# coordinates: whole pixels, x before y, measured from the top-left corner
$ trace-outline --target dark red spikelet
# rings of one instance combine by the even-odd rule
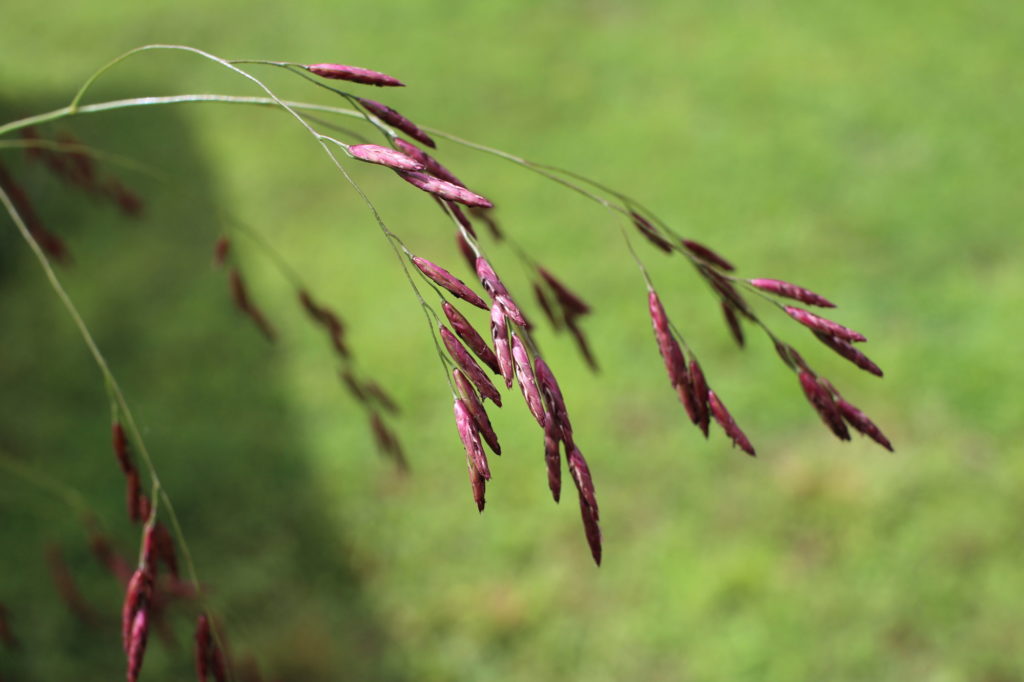
[[[799,372],[800,383],[806,397],[818,413],[823,422],[827,425],[840,440],[850,440],[850,435],[839,408],[836,404],[831,392],[819,382],[816,376],[809,371],[805,369]]]
[[[9,196],[15,207],[16,212],[21,216],[31,236],[41,249],[55,261],[61,264],[69,264],[71,260],[70,255],[63,241],[44,226],[26,192],[13,179],[2,164],[0,164],[0,186]]]
[[[544,288],[539,283],[533,283],[532,287],[535,297],[545,316],[551,324],[556,331],[561,328],[562,324],[561,318],[556,316]]]
[[[691,389],[691,395],[694,399],[693,406],[696,418],[695,422],[706,437],[708,436],[710,420],[708,401],[709,388],[701,367],[695,358],[691,358],[689,365],[689,377]]]
[[[755,450],[749,440],[741,429],[737,425],[729,412],[713,391],[708,390],[708,403],[712,415],[736,446],[740,447],[745,452],[752,456],[756,456]]]
[[[459,367],[475,386],[483,398],[492,400],[496,405],[501,406],[501,398],[500,394],[488,377],[455,336],[443,324],[439,329],[442,340],[450,355]]]
[[[419,257],[412,257],[413,264],[430,279],[444,288],[457,297],[466,301],[475,306],[487,311],[489,307],[484,300],[464,283],[446,270],[427,260]]]
[[[832,308],[837,307],[833,303],[816,293],[807,289],[788,282],[774,279],[758,278],[747,280],[750,284],[759,289],[780,296],[800,301],[807,304],[821,307]]]
[[[46,551],[47,562],[49,566],[51,577],[60,596],[74,616],[87,625],[95,625],[98,619],[96,614],[92,607],[87,603],[79,589],[69,567],[65,561],[58,546],[49,546]]]
[[[116,552],[109,540],[94,528],[90,530],[90,549],[99,562],[115,577],[126,585],[133,571],[125,558]]]
[[[507,388],[512,388],[514,370],[506,315],[499,303],[495,302],[490,309],[491,317],[491,331],[501,376],[504,380]]]
[[[591,508],[583,497],[584,496],[580,496],[579,501],[580,502],[581,514],[586,537],[591,553],[596,565],[600,566],[602,558],[602,538],[597,516],[596,509]]]
[[[267,340],[273,343],[276,339],[276,332],[266,319],[261,310],[252,303],[249,297],[247,288],[237,268],[232,268],[229,273],[230,287],[233,301],[238,309],[253,321]]]
[[[724,298],[721,302],[722,311],[728,327],[736,343],[742,348],[745,344],[745,340],[743,330],[739,319],[732,304]]]
[[[472,493],[479,512],[482,512],[485,506],[486,480],[475,468],[470,462],[468,465]]]
[[[377,382],[370,380],[363,383],[363,389],[366,397],[391,414],[396,416],[400,411],[399,406],[394,400]]]
[[[813,330],[851,342],[862,342],[867,340],[865,336],[836,322],[823,318],[806,310],[791,306],[785,306],[785,311],[795,320],[801,324]]]
[[[327,63],[307,65],[304,67],[312,73],[324,78],[342,80],[381,87],[401,87],[405,84],[393,77],[383,73],[359,67],[346,65]]]
[[[545,460],[549,488],[556,503],[560,501],[561,481],[561,470],[560,443],[562,432],[553,414],[549,412],[545,415],[544,438]]]
[[[684,239],[680,241],[684,247],[693,255],[707,263],[729,272],[734,271],[734,266],[728,261],[707,246],[692,240]]]
[[[339,316],[332,310],[314,301],[309,293],[304,289],[298,289],[298,297],[303,308],[311,319],[317,324],[324,328],[328,335],[335,350],[341,358],[345,359],[349,358],[349,351],[344,339],[345,333],[345,327]]]
[[[448,302],[443,302],[442,308],[454,331],[478,358],[483,362],[496,374],[502,374],[496,354],[487,345],[483,338],[460,312]]]
[[[435,141],[410,120],[392,108],[379,102],[359,97],[360,104],[369,112],[385,123],[392,126],[405,133],[414,139],[432,148],[436,147]]]
[[[538,389],[534,373],[527,350],[519,336],[513,331],[511,335],[511,349],[515,373],[529,410],[542,428],[544,425],[544,410],[540,393]]]
[[[371,429],[374,435],[379,452],[393,461],[400,472],[408,471],[408,463],[401,445],[393,431],[387,427],[383,420],[377,412],[372,412],[370,416]]]
[[[214,644],[210,627],[209,620],[205,613],[201,613],[197,619],[195,634],[195,659],[197,676],[198,682],[207,682],[207,677],[210,665],[210,660]]]
[[[673,244],[661,236],[658,231],[647,219],[632,210],[630,213],[634,226],[654,245],[667,253],[671,253],[673,250]]]
[[[123,427],[120,422],[115,422],[112,427],[112,437],[113,449],[124,474],[128,474],[135,469],[132,462],[125,433]]]
[[[149,507],[148,500],[141,489],[141,482],[137,471],[133,469],[126,474],[126,501],[129,519],[134,522],[142,522],[147,518]]]
[[[752,320],[757,320],[747,302],[732,283],[725,277],[716,270],[706,265],[701,265],[698,269],[722,300],[728,302],[733,308],[735,312],[741,313]]]
[[[495,454],[500,455],[501,451],[500,444],[484,407],[471,383],[460,370],[457,368],[452,370],[457,390],[472,415],[478,431]]]
[[[823,343],[844,358],[850,361],[860,368],[879,377],[883,376],[883,372],[880,367],[876,364],[861,351],[847,341],[816,330],[814,334]]]
[[[140,197],[136,193],[114,178],[108,178],[103,187],[106,194],[118,207],[123,214],[130,217],[137,217],[141,216],[143,209],[143,203]]]
[[[549,286],[567,315],[573,316],[587,314],[591,311],[590,306],[581,298],[547,270],[541,266],[536,269],[540,275]]]
[[[368,398],[361,383],[354,376],[349,369],[344,369],[339,372],[339,376],[349,392],[357,401],[364,404],[368,402]]]
[[[152,526],[153,550],[153,562],[159,561],[163,563],[175,578],[179,578],[178,564],[173,540],[167,528],[161,522],[157,522]]]
[[[231,241],[225,236],[220,236],[216,242],[214,248],[214,264],[217,266],[223,266],[227,260],[230,253]]]
[[[867,415],[851,404],[840,397],[837,401],[837,407],[843,418],[849,425],[861,433],[869,437],[891,452],[894,451],[890,441]]]
[[[485,224],[492,236],[497,241],[502,241],[504,237],[503,233],[498,223],[494,217],[492,209],[480,207],[472,207],[470,210],[473,216]]]
[[[414,145],[400,138],[395,137],[394,142],[395,146],[404,154],[422,164],[426,172],[440,179],[455,185],[465,187],[464,183],[433,157]]]
[[[599,367],[595,356],[590,347],[586,337],[575,321],[575,318],[566,318],[566,325],[587,365],[595,372],[599,371]]]

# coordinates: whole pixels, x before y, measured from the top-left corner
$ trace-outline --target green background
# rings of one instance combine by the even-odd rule
[[[866,350],[887,372],[880,381],[832,355],[796,324],[765,307],[764,318],[893,438],[894,456],[862,438],[838,444],[821,424],[762,335],[741,352],[731,343],[711,294],[684,264],[636,242],[671,316],[700,357],[711,383],[759,449],[756,461],[742,456],[716,431],[707,442],[689,425],[664,376],[647,317],[644,286],[609,212],[514,165],[442,142],[437,155],[471,186],[496,200],[505,231],[592,303],[596,313],[584,323],[603,369],[589,374],[566,337],[542,326],[537,336],[562,385],[601,500],[606,562],[597,570],[589,559],[572,493],[557,507],[546,493],[540,433],[514,394],[494,419],[504,445],[482,516],[472,506],[446,385],[414,296],[367,210],[309,137],[279,112],[210,104],[118,112],[47,126],[155,167],[162,180],[107,165],[146,198],[145,218],[133,222],[4,149],[0,158],[30,189],[47,224],[66,239],[76,262],[60,273],[129,395],[239,665],[251,659],[268,680],[1014,680],[1024,678],[1024,581],[1021,315],[1024,281],[1020,268],[1024,9],[1010,2],[542,2],[70,3],[60,8],[7,0],[0,25],[0,113],[8,120],[62,106],[93,70],[124,50],[149,42],[186,43],[224,56],[358,64],[395,74],[410,85],[399,91],[362,90],[423,123],[536,160],[572,168],[636,197],[685,234],[724,252],[746,276],[778,277],[811,287],[840,304],[835,317],[871,338]],[[23,242],[5,218],[0,233],[0,460],[0,596],[22,648],[0,651],[0,679],[116,679],[124,673],[117,628],[121,588],[91,558],[80,516],[38,481],[73,487],[126,556],[134,555],[138,532],[124,519],[122,481],[109,448],[108,413],[100,377]],[[300,315],[291,287],[256,246],[239,237],[238,255],[255,296],[282,334],[272,348],[229,305],[224,273],[211,268],[210,248],[227,221],[240,221],[265,236],[346,319],[359,365],[397,396],[404,413],[395,421],[412,466],[404,478],[376,454],[361,410],[339,385],[326,340]],[[259,94],[252,85],[186,53],[149,53],[124,63],[97,84],[89,101],[188,92]],[[431,201],[381,168],[348,165],[390,225],[415,251],[466,276],[446,222]],[[192,606],[181,605],[167,615],[177,646],[153,636],[142,679],[189,679]],[[98,622],[78,622],[57,597],[43,555],[59,546]],[[288,98],[335,102],[296,77],[251,68]],[[523,299],[528,286],[511,250],[484,238],[484,247]],[[29,467],[35,482],[15,473],[11,463]]]

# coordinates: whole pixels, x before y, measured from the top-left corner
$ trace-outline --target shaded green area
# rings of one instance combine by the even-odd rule
[[[830,439],[763,337],[741,353],[731,344],[712,298],[686,268],[650,249],[641,252],[673,318],[701,357],[712,384],[759,448],[756,462],[737,455],[717,433],[706,443],[688,424],[663,375],[647,319],[643,286],[608,213],[520,169],[442,142],[438,155],[463,179],[497,201],[505,230],[594,304],[587,327],[603,369],[589,375],[566,338],[542,327],[537,336],[561,382],[601,497],[606,562],[599,571],[590,564],[574,504],[552,505],[545,488],[540,435],[517,400],[494,417],[505,447],[481,517],[473,510],[444,380],[414,297],[370,215],[307,136],[277,112],[205,105],[81,118],[52,128],[147,162],[175,180],[167,184],[119,170],[148,200],[143,221],[127,221],[3,150],[3,161],[25,175],[48,223],[66,238],[77,262],[62,274],[134,404],[216,606],[224,610],[234,652],[282,679],[1012,680],[1020,678],[1024,468],[1020,459],[1020,308],[1024,289],[1018,261],[1024,145],[1017,130],[1024,105],[1018,70],[1024,11],[1009,3],[539,3],[310,3],[286,10],[271,4],[82,5],[55,16],[15,1],[0,31],[4,120],[61,105],[95,65],[144,41],[185,42],[227,56],[350,62],[391,72],[411,84],[401,92],[369,92],[418,120],[530,158],[579,170],[636,196],[681,231],[726,253],[744,275],[789,278],[840,303],[836,317],[871,338],[866,350],[887,372],[883,381],[859,372],[770,310],[765,317],[892,437],[898,454]],[[107,436],[108,418],[101,382],[39,272],[11,228],[0,231],[0,449],[80,491],[128,556],[135,546]],[[117,632],[79,627],[57,599],[45,569],[44,546],[59,542],[91,604],[116,620],[118,588],[88,554],[82,523],[48,494],[3,474],[0,488],[0,602],[8,604],[23,651],[0,651],[0,676],[32,680],[121,674]],[[344,315],[358,362],[398,397],[411,475],[401,479],[377,456],[358,407],[340,390],[323,336],[306,326],[288,285],[252,244],[237,245],[255,294],[282,334],[273,349],[229,306],[223,274],[208,265],[222,211],[268,236],[312,288]],[[353,174],[410,248],[463,274],[447,225],[431,201],[378,168],[357,167]],[[94,98],[206,91],[257,94],[248,86],[187,55],[153,54],[125,64],[98,85]],[[145,673],[155,680],[188,675],[188,619],[177,613],[178,652],[154,640]],[[526,291],[512,252],[485,239],[484,245],[515,291]],[[289,97],[333,102],[298,80],[260,70]]]

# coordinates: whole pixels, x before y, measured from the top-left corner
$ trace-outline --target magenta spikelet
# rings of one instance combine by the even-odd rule
[[[796,321],[809,328],[847,341],[856,342],[866,341],[866,337],[859,333],[835,322],[816,315],[806,310],[791,306],[785,306],[785,311]]]
[[[585,459],[577,447],[568,448],[567,461],[567,466],[581,497],[593,511],[593,516],[595,520],[599,519],[599,512],[594,487],[589,469]]]
[[[549,488],[556,503],[560,501],[561,481],[561,470],[560,443],[562,432],[553,414],[549,412],[545,416],[544,435],[545,461]]]
[[[414,145],[400,138],[394,138],[394,144],[401,152],[422,164],[425,170],[431,175],[455,185],[465,187],[465,184],[432,156],[421,150]]]
[[[389,148],[373,144],[361,144],[348,147],[349,153],[355,158],[367,162],[385,166],[398,170],[409,171],[424,171],[424,165],[399,151]]]
[[[807,304],[821,307],[832,308],[837,307],[833,303],[816,293],[807,289],[788,282],[772,279],[759,278],[747,280],[749,283],[758,289],[784,297],[800,301]]]
[[[405,84],[393,77],[383,73],[359,67],[346,65],[327,63],[321,63],[304,66],[308,71],[324,78],[342,80],[381,87],[401,87]]]
[[[487,311],[489,307],[484,300],[463,282],[444,269],[425,259],[413,256],[412,260],[416,267],[429,278],[459,298],[464,300],[471,304]]]
[[[680,241],[684,247],[693,255],[707,263],[726,271],[733,271],[734,267],[730,262],[708,247],[698,242],[692,240],[684,239]]]
[[[466,188],[421,172],[396,171],[403,179],[421,190],[435,195],[447,200],[464,204],[468,206],[492,207],[493,203],[484,197],[471,191]]]
[[[511,349],[515,373],[529,410],[542,428],[544,425],[544,410],[527,349],[517,334],[513,331],[511,335]]]
[[[573,434],[570,420],[561,390],[549,366],[541,357],[536,357],[534,363],[534,370],[538,388],[543,398],[547,409],[559,430],[561,440],[565,442],[570,448],[573,444]]]
[[[452,371],[457,391],[464,401],[466,406],[472,415],[478,431],[495,454],[500,455],[501,451],[500,444],[484,407],[471,383],[457,367]]]
[[[507,388],[511,388],[513,381],[513,362],[509,337],[507,319],[504,311],[499,303],[495,302],[490,309],[491,317],[491,331],[500,372],[505,382]]]
[[[394,127],[407,134],[414,139],[432,148],[436,147],[435,141],[410,120],[392,108],[379,102],[359,97],[359,103],[372,114],[385,123]]]
[[[147,609],[140,609],[135,614],[132,622],[127,653],[128,666],[127,677],[127,682],[136,682],[141,669],[145,652],[149,626],[149,615]]]
[[[708,403],[712,415],[717,422],[731,439],[733,443],[751,456],[756,456],[755,450],[749,440],[741,429],[737,425],[729,412],[713,391],[708,390]]]
[[[122,611],[121,623],[123,647],[126,654],[128,654],[132,638],[132,634],[136,613],[148,609],[153,592],[153,572],[144,559],[143,567],[138,568],[132,575],[127,586]]]
[[[476,261],[476,272],[484,288],[493,299],[500,304],[506,315],[514,322],[522,326],[527,326],[526,320],[511,297],[507,289],[498,277],[486,259],[478,257]]]
[[[475,386],[483,398],[491,400],[500,407],[502,403],[500,394],[488,377],[455,336],[443,324],[439,329],[442,340],[450,355],[459,367]]]
[[[649,311],[656,340],[673,387],[677,387],[686,381],[687,369],[684,357],[677,341],[672,333],[668,319],[660,300],[655,291],[652,288],[649,292]]]
[[[468,460],[475,471],[487,481],[491,477],[486,457],[479,439],[479,434],[471,412],[462,399],[455,399],[453,406],[458,432],[466,451]]]
[[[496,354],[487,345],[483,338],[460,312],[453,306],[447,302],[443,302],[442,308],[454,331],[470,350],[496,374],[502,374]]]

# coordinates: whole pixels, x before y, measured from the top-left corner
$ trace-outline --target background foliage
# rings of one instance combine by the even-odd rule
[[[860,373],[778,318],[789,339],[894,439],[895,456],[859,439],[845,446],[832,440],[762,338],[740,353],[727,337],[712,298],[679,262],[645,251],[668,308],[704,360],[705,370],[762,453],[754,462],[691,429],[667,384],[646,317],[644,289],[607,213],[521,170],[443,143],[444,163],[499,204],[503,225],[595,305],[588,328],[603,370],[591,376],[563,337],[542,331],[539,338],[559,375],[602,501],[607,561],[592,567],[573,506],[547,500],[540,437],[519,405],[496,416],[508,452],[497,464],[484,516],[473,511],[447,394],[415,301],[370,217],[308,138],[276,112],[210,105],[112,114],[56,125],[99,147],[138,157],[165,173],[167,181],[125,175],[147,200],[145,219],[135,223],[37,173],[30,181],[48,223],[67,238],[77,263],[63,274],[132,400],[215,602],[223,609],[235,654],[281,679],[564,680],[1008,680],[1020,678],[1024,494],[1020,423],[1022,270],[1019,263],[1024,92],[1019,75],[1024,8],[1007,2],[533,2],[78,3],[53,13],[25,0],[7,0],[0,25],[0,110],[5,120],[63,105],[90,71],[125,49],[148,42],[184,42],[225,56],[347,62],[393,72],[411,85],[386,100],[418,121],[531,158],[579,170],[637,196],[685,233],[727,253],[747,275],[789,278],[839,302],[839,319],[866,333],[885,380]],[[135,532],[124,519],[121,481],[108,447],[108,418],[100,378],[10,223],[0,232],[0,450],[79,490],[127,555],[135,551]],[[57,498],[4,472],[0,476],[0,590],[24,649],[0,652],[0,676],[12,680],[109,679],[122,673],[116,628],[83,628],[59,602],[45,569],[45,547],[60,545],[91,605],[113,621],[120,589],[89,557],[83,525]],[[283,335],[272,349],[233,310],[208,254],[226,215],[263,232],[350,322],[354,351],[405,408],[399,425],[414,471],[404,480],[377,456],[359,410],[339,387],[325,340],[304,322],[285,283],[256,250],[239,243],[250,281]],[[93,92],[95,98],[206,91],[250,92],[247,85],[186,54],[151,54],[121,66]],[[377,168],[359,167],[356,175],[414,251],[456,267],[448,227],[431,201]],[[144,671],[149,679],[187,679],[188,619],[180,617],[179,651],[154,643]],[[289,97],[316,99],[300,81],[267,74]],[[492,248],[510,273],[514,259]]]

